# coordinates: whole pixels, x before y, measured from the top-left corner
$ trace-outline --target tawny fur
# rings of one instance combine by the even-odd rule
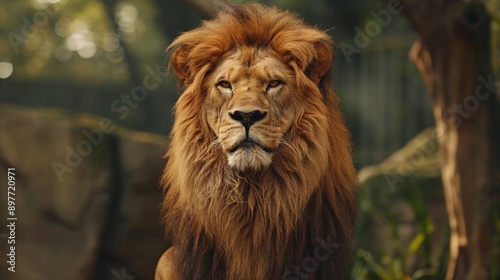
[[[178,37],[169,47],[171,67],[182,82],[184,90],[175,106],[175,121],[172,132],[167,164],[162,180],[166,197],[162,206],[167,235],[174,247],[172,266],[180,279],[302,279],[292,272],[296,265],[311,279],[344,279],[350,256],[356,206],[352,188],[356,179],[351,157],[350,137],[328,78],[332,60],[333,43],[327,34],[306,24],[294,14],[257,4],[234,6],[201,26]],[[215,106],[208,97],[211,89],[210,76],[215,68],[237,52],[251,66],[255,56],[272,56],[285,65],[291,74],[284,83],[291,88],[289,92],[296,102],[289,106],[294,112],[291,127],[283,133],[279,146],[273,148],[272,161],[268,167],[254,170],[238,170],[229,166],[227,155],[218,144],[217,132],[212,129],[208,111]],[[318,241],[329,239],[338,244],[325,260],[316,260],[317,269],[306,262],[315,256],[315,249],[321,248]],[[282,104],[270,97],[266,97],[278,118]],[[226,107],[221,107],[221,114],[227,114]]]

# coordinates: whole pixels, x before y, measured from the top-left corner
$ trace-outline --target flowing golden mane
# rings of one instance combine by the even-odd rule
[[[183,89],[175,108],[175,120],[172,132],[167,165],[161,182],[166,195],[162,206],[167,235],[173,245],[173,266],[178,279],[306,279],[343,279],[350,256],[356,206],[352,188],[356,181],[355,170],[352,163],[350,137],[328,79],[333,56],[333,42],[327,34],[305,24],[296,14],[257,4],[233,6],[197,28],[181,35],[168,47],[171,68],[183,84]],[[258,109],[239,117],[242,108],[257,105]],[[240,134],[245,135],[245,128],[247,137],[243,145],[237,146]],[[254,118],[250,124],[243,122],[249,116]],[[278,77],[270,82],[265,79],[274,75]]]

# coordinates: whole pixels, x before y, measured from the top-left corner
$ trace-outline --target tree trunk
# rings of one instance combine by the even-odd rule
[[[414,43],[410,55],[424,78],[433,101],[433,108],[436,125],[436,132],[439,140],[442,177],[451,232],[450,243],[450,258],[447,273],[447,279],[469,279],[473,280],[488,279],[489,267],[496,266],[492,261],[493,214],[494,205],[498,205],[498,195],[500,187],[498,176],[500,172],[499,136],[500,132],[498,102],[493,83],[494,78],[490,62],[490,16],[482,3],[463,0],[403,0],[404,11],[420,36],[420,40]]]

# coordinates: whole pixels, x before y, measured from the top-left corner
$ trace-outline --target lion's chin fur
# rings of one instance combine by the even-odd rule
[[[184,85],[184,90],[175,106],[175,120],[167,155],[168,161],[162,179],[165,195],[162,207],[167,236],[174,246],[173,267],[181,279],[253,280],[286,279],[343,279],[350,259],[356,205],[352,187],[356,182],[356,175],[352,160],[350,140],[337,100],[328,80],[328,70],[331,66],[333,43],[326,33],[307,25],[294,14],[256,4],[232,7],[195,30],[183,34],[170,45],[171,67]],[[266,49],[265,55],[277,58],[291,74],[284,81],[296,102],[280,98],[279,93],[270,97],[275,103],[269,111],[282,119],[291,114],[281,111],[286,105],[293,106],[293,123],[285,130],[279,146],[270,146],[272,153],[256,146],[243,147],[229,153],[217,145],[217,137],[209,120],[217,119],[207,115],[208,93],[209,84],[206,77],[229,54],[239,49]],[[326,241],[336,245],[325,247]]]
[[[229,166],[239,171],[245,171],[247,170],[258,171],[270,166],[272,162],[272,154],[263,150],[259,147],[247,147],[245,148],[241,148],[231,153],[228,153],[227,158]]]

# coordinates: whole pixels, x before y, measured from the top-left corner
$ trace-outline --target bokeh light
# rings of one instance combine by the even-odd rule
[[[119,27],[120,34],[124,41],[131,42],[135,40],[135,35],[138,18],[139,13],[136,7],[130,4],[123,4],[118,7],[115,17],[115,20]]]
[[[72,22],[69,26],[69,35],[66,39],[66,46],[69,50],[77,52],[82,58],[86,59],[90,58],[94,56],[97,50],[89,25],[86,21],[79,19]]]
[[[1,79],[5,79],[11,76],[13,72],[13,67],[12,63],[6,62],[0,62],[0,77]]]
[[[66,62],[68,61],[72,58],[73,54],[74,53],[65,46],[64,45],[57,47],[55,51],[55,58],[61,62]]]

